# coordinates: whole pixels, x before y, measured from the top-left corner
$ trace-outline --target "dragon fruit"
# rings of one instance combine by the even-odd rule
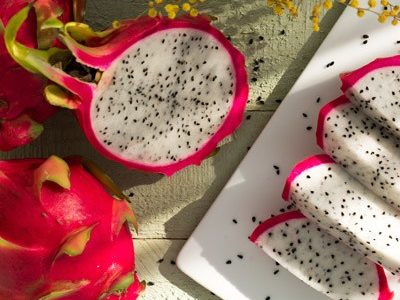
[[[315,289],[325,294],[332,299],[340,300],[349,299],[353,300],[370,299],[389,300],[393,298],[393,294],[390,290],[386,276],[382,267],[370,261],[363,256],[319,228],[316,224],[311,222],[298,211],[292,211],[270,218],[257,227],[249,239],[260,247],[267,254],[300,279]]]
[[[1,213],[0,224],[0,298],[20,300],[41,299],[118,299],[135,299],[143,288],[134,271],[134,252],[132,239],[127,222],[135,222],[134,216],[121,192],[115,192],[115,186],[106,175],[102,175],[91,163],[87,163],[79,158],[70,158],[65,161],[53,155],[48,160],[34,159],[0,161],[0,208]]]
[[[400,250],[400,219],[399,212],[363,186],[327,155],[318,155],[309,158],[297,164],[288,177],[283,193],[283,199],[292,200],[300,211],[311,220],[317,222],[319,226],[341,241],[383,267],[395,274],[400,274],[400,258],[398,254]]]
[[[379,124],[385,127],[395,134],[400,135],[400,119],[398,118],[400,111],[400,86],[400,56],[391,57],[378,59],[359,69],[341,76],[342,84],[342,90],[349,100],[359,107]]]
[[[25,0],[0,0],[0,75],[2,79],[2,83],[0,87],[0,151],[7,151],[26,144],[38,137],[41,133],[43,129],[42,123],[55,113],[57,109],[46,102],[43,94],[46,82],[42,77],[32,74],[24,69],[13,60],[6,49],[3,36],[4,34],[4,26],[14,14],[24,7],[31,1]],[[51,46],[62,46],[55,39],[54,30],[50,29],[45,29],[41,30],[37,23],[37,19],[40,25],[57,17],[65,22],[73,19],[74,15],[76,19],[81,20],[83,9],[83,0],[70,0],[66,1],[58,0],[36,0],[34,4],[36,10],[31,13],[18,34],[18,41],[29,47],[33,47],[40,46],[44,48]],[[19,87],[21,82],[23,82],[24,88]]]
[[[383,127],[377,124],[370,118],[363,113],[344,96],[343,96],[325,105],[321,110],[318,121],[317,136],[317,142],[319,146],[348,172],[368,188],[383,199],[400,210],[400,200],[398,196],[400,193],[400,157],[399,153],[400,139],[394,136]]]
[[[60,28],[60,38],[80,64],[91,69],[96,75],[94,81],[85,82],[50,64],[52,53],[27,48],[14,40],[19,28],[28,15],[29,8],[25,8],[15,16],[6,28],[6,43],[9,51],[16,61],[31,71],[44,75],[58,84],[47,90],[48,101],[53,104],[73,109],[88,139],[96,149],[109,158],[131,168],[170,175],[191,164],[198,164],[211,154],[221,140],[233,132],[241,122],[248,96],[248,85],[243,55],[203,16],[193,17],[185,16],[172,20],[165,17],[143,17],[133,20],[114,23],[113,27],[103,32],[93,32],[87,25],[80,23],[68,23]]]

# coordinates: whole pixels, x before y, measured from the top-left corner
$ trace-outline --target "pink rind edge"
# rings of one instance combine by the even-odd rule
[[[82,101],[82,105],[76,111],[78,119],[84,130],[86,135],[90,141],[102,155],[129,168],[136,169],[146,172],[160,173],[169,176],[190,165],[200,165],[202,161],[214,151],[220,141],[234,132],[240,125],[242,121],[249,94],[249,88],[245,64],[245,57],[238,49],[234,47],[228,39],[217,29],[208,22],[201,20],[197,22],[187,19],[183,19],[178,22],[168,23],[163,22],[159,23],[160,27],[153,28],[145,35],[150,35],[162,30],[177,28],[190,28],[202,30],[212,35],[215,39],[219,41],[229,54],[235,67],[236,83],[236,90],[234,96],[234,102],[222,125],[205,145],[198,151],[179,162],[167,165],[159,166],[154,166],[133,162],[129,162],[112,153],[99,142],[90,123],[87,119],[90,115],[90,101]],[[145,37],[140,36],[139,40]]]
[[[328,116],[331,112],[331,111],[337,107],[345,104],[350,103],[350,102],[346,96],[342,95],[336,99],[324,105],[321,109],[319,113],[317,125],[316,136],[317,145],[322,149],[324,149],[324,127],[325,121]]]
[[[254,244],[262,234],[269,229],[270,229],[277,225],[289,220],[307,218],[298,210],[295,211],[292,211],[281,214],[273,217],[263,222],[263,223],[256,227],[256,228],[253,232],[249,238]]]
[[[393,299],[394,295],[394,292],[391,291],[389,287],[388,281],[386,276],[385,273],[384,269],[380,266],[376,264],[377,274],[378,274],[379,288],[379,296],[378,300],[389,300]]]
[[[294,167],[289,175],[286,180],[283,192],[282,193],[282,198],[287,201],[289,200],[290,190],[292,184],[295,179],[302,173],[307,170],[322,164],[328,164],[335,163],[334,160],[327,155],[325,154],[318,154],[320,155],[315,155],[307,158],[300,162]]]
[[[339,75],[342,82],[341,90],[345,93],[350,88],[356,84],[358,80],[362,78],[372,71],[381,68],[395,66],[400,66],[400,55],[395,56],[383,58],[379,58],[362,67],[351,72],[346,73]]]

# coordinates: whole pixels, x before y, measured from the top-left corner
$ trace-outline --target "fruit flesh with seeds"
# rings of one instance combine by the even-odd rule
[[[400,193],[400,157],[399,153],[400,139],[393,135],[384,127],[376,124],[371,118],[366,115],[356,106],[349,101],[344,95],[325,105],[321,110],[319,116],[317,132],[317,143],[330,157],[338,163],[365,186],[388,203],[400,210],[400,200],[398,196]]]
[[[90,173],[84,167],[80,158],[69,158],[65,161],[52,155],[48,160],[34,159],[0,161],[0,207],[1,211],[0,228],[0,299],[54,299],[58,298],[74,300],[81,299],[97,299],[101,296],[112,297],[115,293],[113,287],[126,275],[131,273],[133,279],[128,286],[122,286],[117,292],[123,296],[139,294],[142,287],[134,273],[135,265],[132,237],[123,214],[117,214],[113,211],[115,201],[119,201],[107,192],[106,188]],[[113,224],[123,224],[116,229]],[[36,193],[39,184],[40,196]],[[133,296],[125,299],[137,299]]]
[[[349,299],[355,300],[368,299],[388,300],[393,298],[393,293],[390,291],[385,273],[382,267],[374,263],[336,239],[309,220],[300,211],[292,211],[270,218],[257,227],[249,239],[260,247],[263,251],[298,278],[318,291],[323,293],[332,299],[340,300]]]
[[[52,67],[44,58],[45,54],[31,55],[27,63],[27,57],[18,57],[19,53],[13,53],[17,61],[24,59],[25,66],[36,72],[48,77],[79,98],[75,110],[78,119],[87,137],[94,147],[107,157],[131,168],[171,175],[189,165],[197,165],[211,154],[221,140],[233,132],[241,122],[248,96],[248,85],[243,55],[203,16],[195,17],[184,17],[173,20],[164,17],[150,18],[145,17],[119,23],[105,34],[91,33],[86,25],[74,23],[66,24],[61,33],[61,39],[73,54],[78,62],[103,73],[99,82],[84,82]],[[13,38],[17,34],[19,25],[28,13],[27,8],[13,18],[13,25],[6,28],[8,51],[13,52],[18,44]]]
[[[55,113],[57,109],[46,102],[43,93],[47,81],[36,75],[29,73],[15,62],[10,56],[6,49],[4,41],[4,27],[12,16],[31,1],[25,0],[18,0],[14,1],[6,0],[0,0],[0,61],[1,59],[0,74],[2,81],[0,88],[0,151],[8,151],[27,144],[37,138],[43,130],[42,123]],[[33,3],[35,7],[22,27],[18,35],[18,41],[29,47],[35,47],[41,44],[51,46],[49,45],[61,46],[61,44],[55,40],[55,36],[49,35],[49,30],[39,30],[37,24],[37,19],[44,21],[53,16],[51,14],[56,13],[63,22],[71,21],[74,17],[74,13],[77,17],[81,17],[81,8],[74,11],[73,6],[79,3],[82,8],[83,0],[70,0],[66,1],[56,0],[38,0]],[[23,81],[23,88],[19,85]]]
[[[327,155],[317,155],[304,160],[295,166],[287,180],[283,194],[284,199],[293,201],[298,209],[312,221],[316,222],[320,227],[326,230],[332,235],[363,255],[395,274],[400,274],[400,259],[398,253],[400,249],[400,235],[398,229],[400,225],[400,219],[399,212],[363,186]]]
[[[400,136],[400,119],[398,118],[400,111],[400,55],[390,57],[380,58],[352,72],[341,75],[342,86],[341,88],[343,92],[349,99],[353,103],[358,106],[368,115],[372,118],[380,125],[384,126],[395,134]]]

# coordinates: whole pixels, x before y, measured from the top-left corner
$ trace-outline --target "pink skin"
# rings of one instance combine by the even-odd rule
[[[31,142],[41,133],[42,129],[40,125],[39,125],[27,116],[24,115],[19,118],[8,121],[3,120],[0,124],[0,149],[4,151],[8,151]]]
[[[233,133],[241,123],[247,100],[249,91],[245,66],[245,57],[235,48],[231,44],[222,33],[215,28],[211,26],[209,21],[203,17],[193,18],[185,17],[172,21],[166,18],[160,18],[150,19],[145,17],[133,22],[122,25],[123,31],[121,30],[116,37],[108,41],[107,44],[87,51],[83,51],[72,44],[69,45],[74,54],[82,63],[103,69],[107,69],[113,61],[119,57],[125,50],[143,38],[159,31],[176,28],[191,28],[204,31],[212,35],[223,45],[230,55],[236,72],[236,87],[234,103],[223,124],[207,143],[198,151],[179,162],[163,165],[150,165],[132,161],[127,161],[109,151],[97,138],[93,129],[90,118],[90,109],[95,93],[95,87],[91,84],[84,83],[65,74],[58,70],[51,70],[49,66],[43,66],[45,73],[51,74],[52,79],[66,88],[79,96],[81,100],[76,112],[77,117],[88,139],[97,150],[106,157],[130,168],[137,169],[148,172],[152,172],[161,173],[169,176],[190,165],[200,165],[202,161],[210,155],[217,146],[219,142],[227,136]],[[143,28],[142,21],[147,26],[145,31]],[[137,32],[140,27],[143,31]],[[124,43],[120,44],[122,40]],[[106,53],[104,57],[103,52]]]
[[[136,274],[134,275],[135,279],[134,283],[130,286],[126,292],[120,295],[111,295],[104,299],[107,300],[133,300],[137,299],[144,290],[146,286],[142,286]]]
[[[291,187],[294,180],[303,172],[309,169],[317,166],[322,164],[326,164],[335,163],[329,156],[324,154],[322,154],[318,155],[312,156],[300,162],[295,166],[290,174],[286,180],[286,181],[282,195],[283,199],[287,201],[289,200],[290,192]]]
[[[5,47],[4,41],[0,32],[0,61],[2,62],[0,66],[0,76],[2,80],[0,87],[0,117],[3,121],[3,125],[9,128],[15,127],[15,119],[23,114],[27,115],[34,121],[41,123],[45,121],[55,113],[58,109],[45,101],[43,95],[43,90],[46,84],[46,80],[36,75],[30,73],[18,65],[9,55]],[[8,129],[1,129],[0,134],[0,151],[8,151],[29,143],[38,136],[32,136],[29,126],[18,126],[18,134],[14,139],[10,136],[3,136],[3,133],[8,133]],[[36,16],[33,9],[27,20],[20,29],[17,40],[27,46],[33,48],[37,46],[36,39]],[[31,1],[25,0],[0,0],[0,20],[5,26],[11,17]],[[52,0],[63,8],[64,12],[60,19],[65,22],[72,19],[72,1]],[[23,88],[19,85],[23,82]],[[45,2],[50,0],[39,0]]]
[[[400,55],[387,58],[381,58],[377,59],[370,63],[356,70],[349,73],[342,74],[340,77],[342,82],[342,86],[341,88],[344,93],[350,88],[355,85],[358,81],[360,79],[367,75],[367,74],[380,68],[395,66],[400,66]]]
[[[250,239],[253,243],[257,242],[258,238],[263,234],[267,232],[271,229],[277,225],[291,220],[302,219],[307,219],[300,211],[290,211],[277,216],[271,218],[265,221],[257,227],[251,235]],[[379,283],[379,295],[378,300],[389,300],[393,299],[394,293],[390,290],[388,282],[384,270],[380,265],[376,265]],[[314,163],[320,158],[312,157],[298,164],[296,167],[302,164],[308,165],[315,166]],[[300,166],[299,170],[304,170],[303,166]],[[307,167],[304,169],[308,169],[310,167]]]
[[[316,133],[317,144],[322,148],[320,149],[324,149],[324,135],[323,137],[324,131],[324,126],[326,118],[327,118],[332,111],[335,108],[345,104],[349,104],[350,102],[347,98],[347,97],[343,95],[338,98],[328,103],[322,107],[319,113],[318,122]]]
[[[132,238],[127,226],[123,226],[117,237],[113,239],[111,227],[112,221],[112,206],[115,199],[108,194],[100,183],[82,167],[80,159],[76,158],[67,159],[70,169],[70,178],[71,186],[70,190],[66,190],[51,182],[45,182],[42,188],[40,200],[34,196],[33,172],[45,160],[37,159],[6,161],[0,161],[0,207],[1,211],[0,226],[0,237],[18,246],[17,250],[2,249],[0,240],[0,267],[2,271],[0,275],[0,298],[4,299],[12,293],[21,294],[21,299],[31,299],[49,293],[53,284],[58,281],[72,281],[89,280],[89,283],[77,292],[65,299],[92,299],[94,295],[98,295],[107,292],[119,277],[134,270],[134,254]],[[81,255],[70,257],[64,254],[55,258],[61,246],[71,232],[84,227],[89,227],[95,224],[90,239]],[[37,280],[44,277],[43,281]]]

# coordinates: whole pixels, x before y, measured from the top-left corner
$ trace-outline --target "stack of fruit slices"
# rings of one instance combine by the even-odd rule
[[[282,194],[284,199],[293,202],[297,210],[273,217],[262,224],[252,234],[251,239],[269,255],[303,281],[333,299],[393,299],[394,295],[391,291],[384,270],[395,275],[400,274],[400,199],[400,117],[400,55],[391,58],[378,59],[355,71],[341,75],[343,96],[325,105],[320,111],[316,136],[316,142],[326,154],[312,156],[297,164],[288,177]]]

